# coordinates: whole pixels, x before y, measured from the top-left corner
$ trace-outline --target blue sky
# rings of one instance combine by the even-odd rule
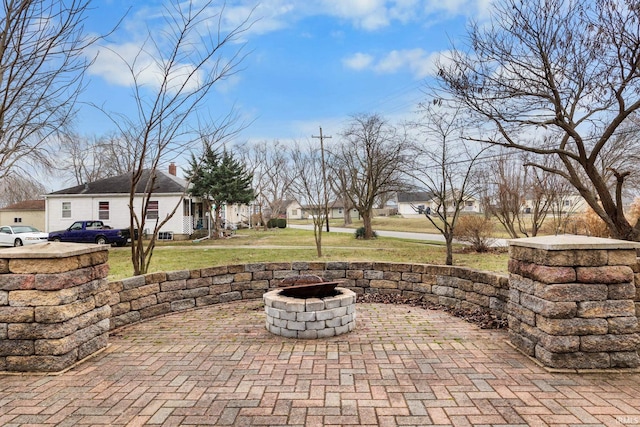
[[[267,0],[260,2],[245,0],[227,0],[225,22],[238,22],[255,6],[252,18],[256,21],[244,40],[249,54],[243,62],[242,72],[218,86],[208,106],[212,117],[224,115],[233,105],[244,121],[252,123],[237,138],[239,142],[247,140],[303,140],[318,133],[319,125],[327,135],[338,134],[354,113],[378,113],[392,121],[412,118],[412,114],[421,98],[420,88],[434,72],[433,65],[435,58],[463,36],[468,18],[483,19],[488,11],[490,0]],[[149,20],[161,6],[163,2],[152,0],[136,1],[104,0],[95,2],[85,28],[92,31],[104,32],[129,10],[122,24],[108,39],[111,49],[125,53],[141,41],[148,27],[153,31],[155,21]],[[126,111],[132,103],[124,67],[103,54],[90,71],[90,79],[84,98],[112,110]],[[114,127],[99,112],[83,107],[80,117],[79,129],[83,134],[99,136]]]

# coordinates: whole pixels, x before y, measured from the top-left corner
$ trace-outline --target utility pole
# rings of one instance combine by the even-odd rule
[[[328,139],[333,137],[331,136],[323,136],[322,127],[319,127],[319,136],[312,135],[312,138],[320,138],[321,158],[321,163],[323,179],[324,195],[325,218],[326,224],[326,231],[328,232],[330,231],[329,222],[328,196],[327,189],[326,169],[325,165],[324,146],[324,139],[326,138]]]

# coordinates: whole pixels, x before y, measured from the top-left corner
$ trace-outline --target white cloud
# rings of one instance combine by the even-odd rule
[[[415,78],[420,79],[429,76],[433,76],[436,72],[436,65],[439,60],[444,60],[442,56],[444,52],[434,52],[430,53],[420,48],[415,49],[395,50],[391,51],[379,59],[375,58],[371,55],[363,53],[357,53],[350,57],[343,60],[343,62],[347,67],[359,71],[369,69],[381,74],[390,74],[407,71],[414,75]]]
[[[166,77],[159,58],[154,57],[146,53],[140,45],[133,43],[126,43],[119,45],[113,44],[99,49],[95,61],[88,70],[91,74],[100,76],[109,83],[120,86],[130,86],[134,84],[134,76],[128,66],[134,67],[135,79],[139,86],[146,86],[157,90],[165,79],[171,91],[176,91],[183,86],[188,90],[195,89],[201,82],[201,71],[194,71],[193,64],[174,64],[173,68]]]
[[[370,66],[373,61],[373,56],[367,54],[361,53],[356,53],[350,57],[343,59],[343,62],[348,68],[356,70],[361,70],[365,69]]]
[[[442,15],[450,17],[458,15],[463,16],[472,17],[477,20],[483,20],[488,18],[488,13],[494,0],[427,0],[425,3],[423,12],[427,15]]]
[[[321,0],[322,9],[326,14],[335,16],[349,20],[356,26],[368,30],[375,30],[389,25],[389,18],[385,0],[353,0],[349,1],[339,0]]]

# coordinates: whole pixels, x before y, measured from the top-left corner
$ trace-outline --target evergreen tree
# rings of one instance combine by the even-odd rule
[[[202,198],[205,209],[210,212],[213,207],[213,226],[216,236],[220,235],[222,225],[220,216],[222,205],[239,204],[247,204],[255,198],[254,190],[251,186],[253,175],[247,171],[245,166],[234,158],[233,154],[224,149],[222,154],[215,152],[208,145],[204,151],[202,159],[197,159],[193,154],[190,163],[190,169],[187,173],[187,177],[191,180],[191,187],[189,193],[194,196]]]

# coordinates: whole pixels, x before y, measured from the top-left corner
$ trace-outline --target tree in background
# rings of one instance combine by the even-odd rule
[[[475,176],[477,161],[488,147],[482,147],[475,143],[466,144],[464,135],[466,121],[462,110],[457,106],[438,99],[435,103],[429,103],[422,106],[422,119],[415,125],[423,139],[423,143],[413,146],[414,152],[408,174],[423,186],[431,196],[434,206],[429,208],[425,216],[428,220],[444,237],[446,244],[446,265],[453,265],[453,241],[456,231],[457,223],[468,201],[478,197],[478,181]]]
[[[131,144],[114,134],[106,136],[82,136],[74,133],[63,137],[60,144],[60,158],[57,168],[76,185],[125,174],[132,171],[134,167],[133,163],[135,158]]]
[[[37,171],[52,168],[52,157],[51,144],[70,129],[76,110],[77,98],[84,86],[83,75],[90,63],[84,56],[86,48],[95,43],[99,38],[85,34],[83,24],[90,4],[89,0],[52,1],[47,0],[28,0],[24,1],[3,1],[0,13],[0,120],[0,179],[7,177],[9,173],[28,175],[29,165],[37,165]]]
[[[333,167],[330,163],[327,167],[331,172],[330,175],[327,179],[331,190],[336,196],[336,198],[343,207],[343,226],[347,227],[352,224],[351,212],[355,207],[351,199],[348,194],[348,179],[344,170]]]
[[[312,208],[312,217],[314,228],[314,235],[318,258],[322,257],[322,233],[323,227],[329,219],[325,214],[325,196],[324,177],[322,165],[322,154],[320,149],[313,146],[309,146],[305,148],[301,147],[299,143],[292,150],[292,161],[296,178],[293,183],[292,189],[295,194],[298,201],[303,202]]]
[[[204,139],[213,144],[223,142],[239,131],[232,113],[220,120],[208,120],[201,116],[208,113],[206,105],[217,83],[235,74],[244,57],[242,45],[237,42],[250,26],[248,18],[231,29],[222,29],[222,18],[224,7],[211,0],[202,2],[169,0],[163,15],[158,18],[164,20],[164,31],[149,32],[148,37],[133,59],[120,57],[132,80],[133,99],[137,114],[112,113],[108,116],[118,128],[122,139],[131,145],[133,159],[129,197],[130,229],[134,237],[134,230],[148,229],[147,215],[153,196],[159,166],[191,150],[195,144]],[[131,255],[134,275],[147,273],[159,231],[183,204],[181,199],[164,217],[151,219],[154,223],[148,240],[140,233],[132,240]],[[148,83],[149,73],[153,74],[153,83]]]
[[[208,144],[201,159],[192,154],[189,171],[187,173],[187,178],[191,183],[189,193],[202,199],[205,206],[205,212],[209,212],[213,209],[213,221],[214,237],[222,236],[221,210],[223,206],[235,204],[247,204],[253,200],[255,196],[254,191],[251,186],[254,176],[248,172],[243,164],[234,158],[233,154],[224,149],[221,155],[215,152]]]
[[[500,0],[492,4],[492,22],[472,25],[469,29],[467,50],[456,49],[440,63],[438,74],[442,89],[468,109],[474,116],[476,125],[484,130],[484,136],[476,138],[488,143],[538,155],[555,157],[558,161],[551,166],[532,161],[529,165],[560,176],[570,183],[594,211],[607,225],[613,237],[629,240],[640,240],[640,222],[632,226],[625,216],[622,197],[627,180],[637,169],[621,163],[610,164],[605,170],[601,168],[604,154],[624,132],[624,127],[640,107],[640,9],[636,0],[549,0],[542,1]]]
[[[4,177],[0,182],[0,208],[20,202],[30,200],[41,199],[43,194],[47,192],[46,188],[39,182],[33,179],[23,177],[19,175],[10,174],[10,175]]]
[[[373,114],[361,114],[353,116],[350,122],[341,134],[342,139],[334,148],[327,163],[335,170],[340,171],[343,175],[346,193],[355,208],[363,219],[364,233],[363,238],[370,239],[374,237],[372,225],[373,209],[377,201],[386,195],[407,188],[406,177],[402,172],[408,160],[407,143],[406,135],[391,125],[379,115]]]
[[[256,200],[259,210],[259,221],[264,225],[272,218],[278,218],[285,208],[284,202],[293,197],[292,188],[296,176],[292,162],[290,148],[277,140],[270,143],[265,141],[253,144],[249,143],[244,144],[238,148],[243,161],[253,173],[254,178],[253,187],[256,193]],[[264,215],[265,210],[269,215]]]

